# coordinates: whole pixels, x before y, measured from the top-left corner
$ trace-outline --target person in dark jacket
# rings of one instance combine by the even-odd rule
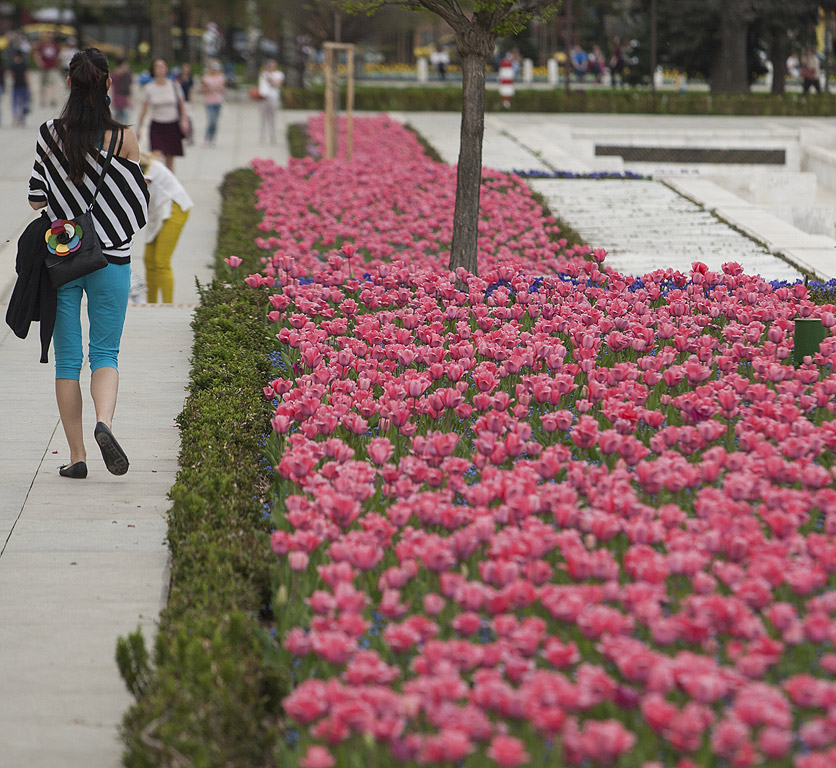
[[[55,323],[57,303],[57,293],[48,276],[45,261],[47,250],[44,246],[44,234],[51,224],[45,213],[29,224],[19,239],[16,261],[16,270],[18,277],[9,302],[6,315],[6,323],[19,338],[26,338],[32,322],[40,322],[41,357],[39,362],[46,363]]]

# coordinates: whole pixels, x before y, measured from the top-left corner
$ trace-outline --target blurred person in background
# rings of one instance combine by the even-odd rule
[[[264,144],[269,138],[270,144],[276,144],[275,117],[280,104],[281,88],[285,79],[284,73],[278,70],[276,61],[270,58],[266,63],[259,76],[258,87],[258,93],[262,100],[261,108],[260,141]]]
[[[165,163],[169,170],[174,171],[174,158],[183,156],[183,138],[188,135],[188,115],[181,85],[168,77],[168,66],[164,58],[153,61],[152,70],[153,79],[144,85],[141,111],[137,123],[137,131],[141,131],[146,114],[150,113],[150,121],[149,138],[151,151],[160,153],[165,159]]]
[[[220,60],[214,59],[209,62],[208,70],[201,79],[201,90],[207,114],[207,124],[204,139],[204,147],[212,147],[215,143],[220,112],[225,99],[226,85],[226,78]]]
[[[189,62],[184,62],[181,66],[175,78],[182,88],[188,122],[188,130],[185,139],[186,143],[190,146],[194,144],[194,121],[193,104],[191,98],[191,94],[194,83],[194,78],[192,66]]]
[[[57,102],[56,91],[56,84],[58,76],[58,69],[60,48],[55,39],[53,32],[47,31],[35,50],[35,57],[36,63],[40,70],[40,107],[55,106]]]
[[[801,62],[801,75],[803,87],[803,93],[806,94],[812,87],[819,94],[821,93],[820,70],[819,58],[815,49],[811,47],[805,54]]]
[[[127,60],[123,58],[118,61],[116,69],[111,74],[112,83],[111,88],[111,105],[114,117],[119,122],[123,124],[129,124],[132,102],[131,93],[132,95],[133,75]]]
[[[140,162],[150,194],[144,258],[148,303],[157,303],[161,296],[163,303],[173,303],[174,282],[171,261],[178,239],[188,217],[193,201],[175,175],[154,156],[143,152],[140,156]]]
[[[60,48],[59,55],[59,64],[64,77],[69,76],[69,65],[75,54],[79,52],[77,41],[75,37],[68,37],[64,43]]]
[[[11,64],[12,84],[12,103],[13,121],[16,126],[25,126],[26,117],[30,110],[30,100],[31,96],[29,84],[28,62],[22,50],[15,50]]]

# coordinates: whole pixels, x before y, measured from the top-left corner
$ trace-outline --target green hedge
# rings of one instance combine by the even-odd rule
[[[171,555],[171,589],[167,608],[163,611],[151,660],[139,631],[119,641],[116,659],[137,702],[124,716],[125,764],[130,768],[174,765],[250,767],[269,764],[279,730],[280,703],[288,688],[287,674],[273,666],[268,609],[271,600],[269,529],[264,506],[264,440],[269,428],[270,408],[261,395],[262,386],[271,378],[269,333],[265,323],[266,294],[244,286],[240,280],[229,286],[217,279],[204,290],[193,321],[194,338],[189,396],[178,421],[181,431],[180,471],[172,489],[168,539]],[[257,175],[249,170],[230,173],[223,186],[224,202],[216,257],[220,274],[230,273],[222,258],[236,254],[246,260],[239,270],[256,269],[260,253],[252,243],[259,216],[253,205]]]
[[[551,89],[518,89],[511,101],[511,112],[620,113],[686,115],[816,116],[836,116],[836,95],[787,93],[783,95],[764,93],[738,94],[712,94],[704,92],[686,92],[660,91],[654,96],[649,90],[629,89],[607,89],[573,90],[567,95],[564,88]],[[355,89],[355,109],[362,111],[461,111],[461,87],[381,86],[360,86]],[[283,103],[286,108],[322,110],[324,103],[324,90],[321,86],[302,89],[287,87],[283,89]],[[497,90],[487,90],[486,95],[486,111],[503,111],[502,100]],[[345,88],[340,103],[345,104]]]

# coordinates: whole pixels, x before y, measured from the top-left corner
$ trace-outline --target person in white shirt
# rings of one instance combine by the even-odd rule
[[[155,156],[143,152],[140,156],[140,163],[147,183],[150,196],[144,258],[148,296],[148,303],[157,303],[160,293],[163,303],[173,303],[174,278],[171,266],[171,259],[181,232],[193,205],[193,201],[175,175]]]
[[[269,138],[271,144],[276,144],[275,116],[279,107],[281,88],[285,79],[284,73],[277,69],[277,62],[273,59],[269,59],[266,63],[259,76],[258,87],[258,95],[262,99],[261,110],[261,118],[260,141],[264,143]]]
[[[449,54],[440,44],[436,46],[436,50],[431,53],[430,58],[430,64],[437,72],[441,81],[446,80],[446,70],[450,63]]]

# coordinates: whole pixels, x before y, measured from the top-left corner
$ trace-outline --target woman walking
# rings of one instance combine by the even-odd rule
[[[190,146],[194,144],[194,136],[193,121],[194,117],[191,96],[191,92],[194,85],[194,77],[192,67],[189,62],[184,62],[180,67],[176,79],[182,88],[185,104],[187,119],[188,129],[184,138],[187,145]]]
[[[140,161],[150,193],[149,210],[144,258],[149,303],[156,303],[161,293],[163,303],[173,303],[174,279],[171,267],[171,259],[182,229],[188,217],[193,201],[175,175],[153,156],[143,152],[140,156]]]
[[[183,156],[183,138],[188,135],[188,116],[182,88],[178,83],[168,78],[168,67],[164,59],[158,59],[153,62],[152,72],[154,79],[145,85],[143,91],[143,102],[137,124],[137,130],[141,131],[146,114],[150,111],[151,122],[149,134],[151,151],[164,155],[166,167],[173,171],[174,158]]]
[[[96,233],[108,262],[106,267],[57,288],[57,309],[53,338],[56,369],[56,394],[60,416],[70,452],[69,462],[59,469],[61,476],[80,479],[87,476],[86,454],[82,425],[82,399],[79,381],[83,360],[81,320],[81,296],[86,293],[89,324],[88,355],[91,372],[90,387],[96,413],[95,436],[108,471],[119,476],[128,471],[128,458],[111,431],[118,390],[118,355],[130,288],[130,253],[132,236],[147,222],[148,191],[138,162],[139,148],[135,133],[112,119],[107,92],[111,81],[106,57],[98,49],[88,48],[75,54],[69,63],[69,95],[60,117],[40,125],[35,162],[29,184],[29,203],[35,211],[45,207],[50,220],[73,220],[88,209],[104,168],[106,172],[92,210]],[[114,132],[117,138],[111,162],[105,162]]]
[[[16,50],[13,55],[11,67],[13,89],[12,94],[12,108],[14,124],[20,127],[25,126],[26,117],[30,109],[31,96],[29,82],[28,62],[22,51]]]
[[[219,60],[213,59],[209,64],[208,71],[201,80],[201,88],[207,115],[207,125],[204,140],[204,147],[212,147],[215,143],[219,115],[224,101],[226,88],[226,79]]]
[[[269,138],[271,145],[276,143],[275,117],[279,106],[281,88],[285,79],[284,73],[277,69],[276,60],[269,59],[259,76],[258,93],[262,100],[261,111],[260,139],[263,144]]]

